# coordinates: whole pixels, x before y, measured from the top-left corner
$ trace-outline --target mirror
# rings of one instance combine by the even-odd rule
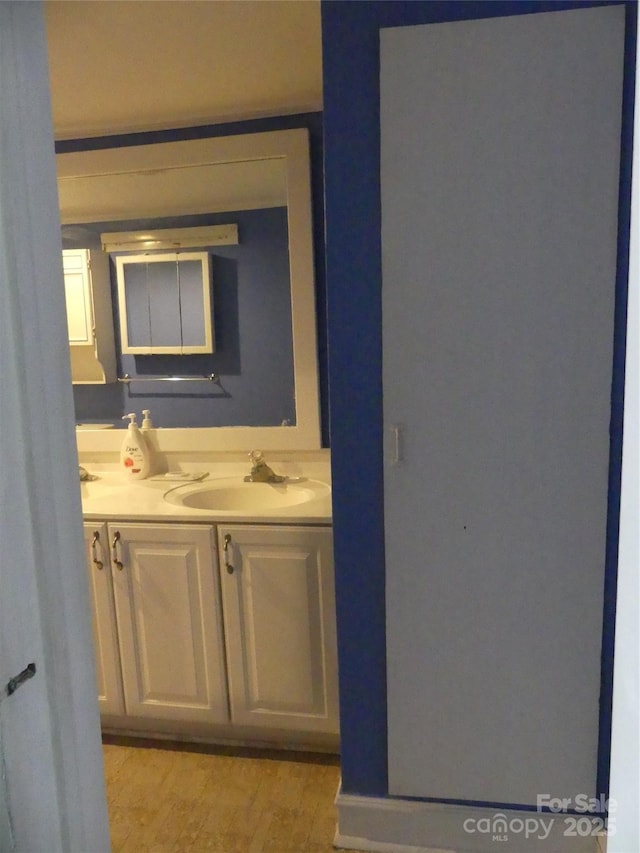
[[[281,207],[288,232],[288,283],[290,337],[287,344],[291,356],[281,372],[291,371],[294,402],[291,425],[275,425],[273,419],[252,425],[246,420],[226,426],[176,424],[174,428],[157,430],[162,450],[192,449],[200,443],[208,449],[244,449],[255,447],[270,449],[312,449],[320,447],[319,406],[308,131],[300,129],[68,153],[56,155],[62,231],[81,242],[91,240],[110,223],[116,231],[124,223],[160,223],[159,227],[177,216],[187,218],[186,225],[201,224],[197,217],[204,215],[232,219],[235,212]],[[95,449],[110,449],[121,440],[113,429],[78,433],[79,441]],[[125,399],[126,411],[146,408],[151,385],[148,381],[127,387],[132,400]],[[201,396],[210,400],[225,391],[224,369],[219,370],[221,388],[202,388]],[[265,376],[260,384],[266,397],[275,386],[277,376]],[[189,393],[183,402],[193,411],[199,395],[191,393],[196,383],[189,382]],[[186,383],[181,383],[177,401],[172,401],[172,408],[178,411]],[[269,345],[267,339],[251,342],[257,351]],[[268,309],[270,300],[266,297],[254,309]],[[163,393],[179,384],[161,382]],[[172,365],[171,374],[181,372]],[[285,307],[278,316],[287,314]]]

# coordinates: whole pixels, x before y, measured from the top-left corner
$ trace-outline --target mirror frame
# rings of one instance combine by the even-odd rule
[[[278,427],[259,427],[239,426],[155,429],[158,449],[165,452],[188,451],[247,450],[254,448],[270,450],[313,450],[321,447],[312,214],[308,131],[304,129],[287,130],[172,142],[164,142],[60,154],[56,155],[58,178],[104,176],[125,171],[148,171],[279,157],[284,158],[287,186],[292,327],[296,415],[296,426]],[[78,451],[119,451],[122,434],[120,430],[88,430],[77,431]],[[62,209],[59,215],[63,224],[71,223]]]

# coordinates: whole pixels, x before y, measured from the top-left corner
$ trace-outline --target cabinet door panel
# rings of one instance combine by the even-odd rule
[[[223,723],[228,717],[223,657],[223,647],[211,528],[185,525],[110,525],[110,535],[120,532],[122,570],[115,569],[115,593],[120,640],[126,708],[129,715]]]
[[[237,723],[302,730],[336,732],[337,726],[335,631],[335,613],[331,532],[323,529],[270,528],[248,526],[220,528],[221,543],[229,535],[228,558],[234,570],[231,574],[222,567],[222,577],[232,718]]]
[[[69,340],[71,344],[91,344],[93,340],[93,316],[87,268],[87,250],[65,250],[63,254],[63,260],[65,295]]]
[[[178,274],[179,267],[175,260],[155,264],[151,266],[150,274],[152,278],[152,298],[150,298],[148,307],[151,330],[151,348],[158,346],[174,347],[178,352],[182,343],[181,327],[182,321],[182,311],[180,301],[179,275]]]
[[[152,341],[150,323],[148,270],[144,264],[128,266],[124,275],[124,287],[128,340],[130,346],[151,348]]]
[[[203,311],[203,270],[200,262],[192,261],[182,261],[179,266],[181,315],[182,315],[181,344],[187,350],[192,347],[197,347],[207,340],[211,332],[207,330],[207,320]]]
[[[106,524],[84,523],[84,534],[89,576],[89,586],[92,603],[92,616],[98,701],[101,713],[119,715],[124,714],[124,706],[115,613]]]
[[[72,378],[73,384],[102,384],[116,380],[116,366],[109,265],[108,257],[100,250],[78,249],[64,249],[62,253],[66,307]]]

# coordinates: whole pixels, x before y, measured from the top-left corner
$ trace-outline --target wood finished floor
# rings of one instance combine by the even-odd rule
[[[333,803],[339,780],[339,759],[334,756],[215,748],[111,738],[105,737],[103,746],[112,847],[113,853],[170,853],[212,851],[216,853],[330,853],[335,830],[335,809]]]

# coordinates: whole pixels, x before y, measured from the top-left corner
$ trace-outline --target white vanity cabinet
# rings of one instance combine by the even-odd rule
[[[232,723],[293,731],[338,733],[337,666],[332,532],[330,528],[314,527],[247,525],[219,525],[218,542]]]
[[[179,736],[250,743],[283,742],[334,748],[339,730],[334,577],[331,526],[300,525],[167,523],[102,521],[84,524],[92,603],[99,704],[106,728],[143,733],[169,732]]]
[[[65,295],[71,364],[72,380],[74,384],[102,384],[116,380],[116,366],[113,321],[108,257],[99,250],[69,249],[62,252]]]
[[[89,543],[89,560],[95,609],[96,654],[102,713],[190,722],[223,723],[229,721],[218,583],[215,571],[214,528],[210,525],[113,523],[85,526],[90,544],[95,530],[99,530],[101,544],[106,532],[108,547],[107,557],[102,547],[102,569],[97,566]],[[118,703],[118,666],[121,673],[121,697]]]

